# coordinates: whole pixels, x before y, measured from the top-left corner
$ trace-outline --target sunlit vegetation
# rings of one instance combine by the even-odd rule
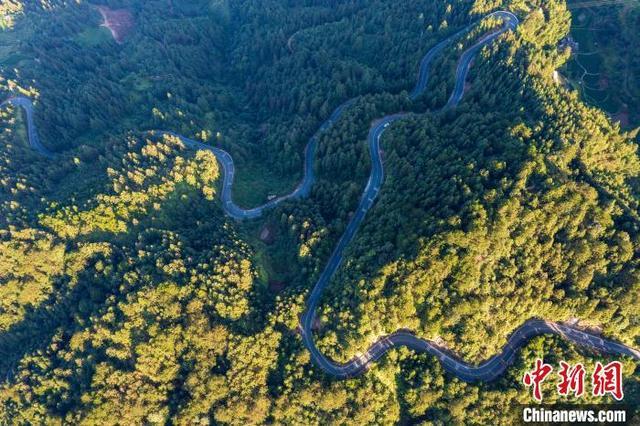
[[[413,103],[408,99],[422,54],[435,43],[496,7],[495,2],[279,0],[106,2],[111,9],[128,8],[136,23],[119,45],[100,27],[100,15],[90,3],[50,2],[5,2],[12,10],[11,28],[0,34],[0,45],[21,56],[1,66],[1,93],[32,96],[43,142],[58,154],[53,160],[40,157],[28,147],[22,112],[7,106],[0,116],[0,424],[383,424],[431,422],[438,424],[513,424],[512,407],[532,400],[521,379],[533,360],[583,362],[588,370],[603,357],[551,337],[536,337],[520,352],[505,376],[492,383],[464,383],[445,371],[436,358],[404,349],[392,350],[363,376],[345,381],[328,377],[312,364],[297,328],[308,294],[355,209],[371,167],[365,139],[372,121],[386,114],[409,110],[416,114],[389,127],[382,140],[386,179],[379,200],[368,214],[322,302],[314,329],[320,349],[340,361],[360,352],[381,335],[403,327],[444,344],[468,362],[481,362],[500,350],[510,333],[529,317],[581,321],[580,325],[600,328],[607,337],[640,347],[639,162],[633,131],[624,132],[605,115],[553,80],[553,72],[570,59],[556,44],[569,32],[571,17],[562,1],[514,1],[508,6],[524,19],[516,33],[506,34],[476,58],[461,106],[440,114],[453,85],[452,72],[461,51],[495,23],[486,21],[435,62],[426,94]],[[241,223],[225,217],[219,198],[222,169],[211,152],[188,150],[179,139],[146,130],[173,130],[229,150],[237,163],[240,203],[254,206],[272,194],[290,190],[301,173],[303,145],[337,105],[354,96],[360,96],[335,125],[320,136],[315,169],[318,179],[309,198],[285,203],[255,222]],[[622,358],[627,405],[640,407],[638,362]],[[561,401],[550,380],[545,402]]]
[[[492,49],[476,67],[467,98],[457,111],[436,115],[430,114],[395,124],[383,141],[388,177],[379,203],[374,207],[351,249],[350,260],[337,275],[325,296],[326,304],[320,316],[323,349],[339,359],[347,360],[380,336],[403,327],[432,338],[441,338],[457,352],[468,354],[468,359],[479,361],[498,351],[516,325],[531,317],[563,319],[582,318],[605,327],[605,331],[634,346],[639,340],[638,315],[631,300],[637,300],[639,290],[637,252],[638,243],[637,182],[640,165],[632,135],[621,132],[599,111],[584,106],[575,95],[553,85],[550,72],[565,58],[555,52],[551,29],[562,35],[567,31],[567,15],[560,6],[550,5],[552,19],[533,14],[522,24],[517,35]],[[355,170],[357,160],[345,161],[342,154],[353,147],[342,139],[341,151],[331,156],[342,161],[337,170]],[[348,203],[336,208],[348,213],[356,206]],[[523,100],[519,109],[513,109],[513,97]]]

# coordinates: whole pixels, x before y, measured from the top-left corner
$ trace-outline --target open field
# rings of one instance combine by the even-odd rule
[[[270,195],[281,195],[290,192],[295,186],[299,180],[300,176],[286,176],[288,177],[277,176],[272,170],[267,167],[252,165],[252,167],[239,168],[234,185],[233,192],[233,199],[240,205],[246,207],[251,207],[265,203]]]
[[[109,30],[102,26],[97,28],[88,28],[82,32],[78,33],[75,39],[80,45],[86,48],[89,48],[97,46],[111,39],[111,34]]]
[[[21,37],[29,28],[21,28],[20,31],[0,31],[0,66],[5,67],[15,67],[19,65],[22,60],[28,59],[30,58],[19,51],[19,42]]]
[[[584,100],[608,113],[614,121],[619,121],[623,128],[631,128],[640,125],[640,84],[637,77],[640,66],[637,59],[638,43],[640,39],[636,31],[630,31],[629,28],[637,28],[637,22],[640,18],[640,7],[638,2],[627,2],[619,4],[591,7],[578,7],[572,10],[572,20],[571,35],[578,44],[578,48],[566,66],[564,72],[568,77],[573,87],[579,90]],[[570,1],[569,5],[580,6],[582,1]]]

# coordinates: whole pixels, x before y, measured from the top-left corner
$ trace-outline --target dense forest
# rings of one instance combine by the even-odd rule
[[[640,346],[640,167],[636,131],[623,129],[573,90],[552,77],[573,58],[559,43],[570,31],[573,17],[562,0],[464,1],[303,0],[115,1],[13,0],[0,5],[0,88],[2,99],[23,94],[35,100],[35,118],[42,140],[57,156],[46,159],[28,148],[24,113],[10,105],[0,111],[0,420],[12,424],[464,424],[512,424],[516,405],[533,401],[521,378],[539,357],[552,364],[582,362],[590,372],[597,361],[620,360],[624,365],[625,404],[640,407],[640,363],[629,358],[604,356],[550,336],[531,339],[502,378],[490,383],[466,383],[445,372],[436,358],[404,349],[393,350],[361,377],[341,381],[326,375],[312,363],[297,329],[308,295],[356,207],[371,167],[365,139],[373,120],[401,110],[415,113],[391,126],[381,139],[387,180],[323,298],[315,331],[319,348],[339,362],[353,357],[378,337],[401,328],[440,342],[468,362],[478,363],[499,352],[513,330],[529,318],[572,321],[636,348]],[[190,150],[178,138],[145,132],[151,129],[172,130],[231,152],[239,170],[233,196],[240,205],[253,206],[292,188],[301,175],[304,145],[335,107],[357,96],[336,124],[320,135],[315,168],[318,179],[309,198],[284,203],[256,221],[236,222],[225,216],[219,199],[221,168],[211,152]],[[509,8],[523,20],[517,31],[503,35],[475,59],[460,107],[439,113],[453,87],[453,72],[461,52],[495,23],[484,22],[435,61],[426,93],[414,102],[409,99],[421,57],[432,45],[496,8]],[[117,41],[104,26],[97,5],[126,14],[133,23]],[[548,384],[544,403],[566,401]],[[571,402],[612,402],[587,395]]]

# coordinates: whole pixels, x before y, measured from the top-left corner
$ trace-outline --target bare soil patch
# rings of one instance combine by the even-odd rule
[[[127,35],[134,27],[134,20],[131,12],[127,9],[111,9],[105,6],[98,6],[97,8],[102,16],[103,21],[100,25],[109,29],[115,41],[120,44],[122,43]]]
[[[261,230],[259,236],[260,240],[269,245],[273,244],[273,243],[275,239],[275,233],[273,228],[271,225],[267,224]]]

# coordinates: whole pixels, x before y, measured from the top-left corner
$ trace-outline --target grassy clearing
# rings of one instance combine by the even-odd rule
[[[124,78],[119,81],[126,85],[133,90],[139,92],[145,92],[150,89],[151,89],[153,85],[150,78],[145,77],[132,73],[130,73]]]
[[[12,53],[6,56],[0,55],[0,66],[8,67],[13,68],[18,66],[22,61],[30,59],[29,57],[19,53]]]
[[[8,30],[0,31],[0,66],[13,68],[18,66],[20,62],[29,58],[19,51],[20,38],[24,35],[24,31],[10,29],[12,30]]]
[[[91,48],[110,41],[111,39],[111,35],[108,29],[104,27],[91,27],[93,28],[88,28],[81,32],[77,34],[74,39],[77,43],[86,48]]]
[[[23,145],[28,147],[29,143],[28,136],[26,128],[26,123],[24,119],[22,110],[19,110],[16,115],[15,133],[17,137],[16,139],[20,141]]]
[[[277,270],[277,265],[273,259],[273,254],[274,246],[269,246],[259,238],[260,233],[264,226],[267,219],[243,222],[241,227],[242,231],[242,239],[250,244],[253,250],[253,254],[252,263],[256,269],[258,282],[265,287],[268,286],[270,281],[277,281],[286,280],[286,275]]]
[[[274,174],[267,164],[255,161],[250,164],[246,164],[237,165],[235,180],[233,188],[233,197],[235,202],[242,207],[254,207],[259,205],[265,203],[270,195],[281,195],[286,194],[292,191],[298,183],[301,178],[301,174],[285,177]]]
[[[275,275],[271,266],[271,262],[269,256],[267,252],[267,248],[265,244],[258,240],[253,240],[252,244],[254,251],[253,265],[255,265],[258,278],[258,280],[263,286],[267,286],[270,279],[274,279]]]

